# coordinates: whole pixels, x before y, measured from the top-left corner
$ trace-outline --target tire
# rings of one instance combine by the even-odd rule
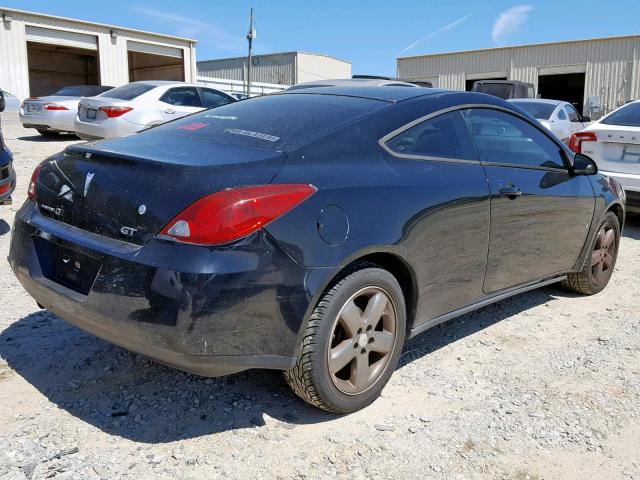
[[[598,293],[604,289],[608,283],[614,270],[618,252],[620,237],[620,224],[617,215],[612,212],[608,212],[603,220],[590,244],[589,253],[582,271],[568,274],[562,285],[569,290],[586,295],[592,295]],[[612,236],[609,244],[604,241],[610,231]]]
[[[342,414],[356,411],[367,406],[378,397],[397,366],[406,335],[406,311],[404,295],[398,282],[389,272],[371,264],[359,264],[324,294],[313,311],[303,336],[300,355],[294,368],[285,371],[285,378],[291,389],[307,403],[329,412]],[[344,367],[338,366],[351,357]],[[373,320],[366,322],[367,316]],[[378,312],[382,312],[378,320]]]
[[[48,138],[54,138],[59,136],[59,132],[55,131],[45,130],[38,129],[37,132],[41,135]]]

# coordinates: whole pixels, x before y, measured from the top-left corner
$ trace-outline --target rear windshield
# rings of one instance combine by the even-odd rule
[[[548,120],[555,109],[556,109],[557,105],[548,103],[536,102],[531,102],[519,101],[513,103],[537,119]]]
[[[478,92],[492,95],[500,98],[505,99],[511,98],[511,94],[513,86],[509,84],[487,83],[477,85],[474,91]]]
[[[603,124],[625,126],[640,127],[640,103],[631,103],[612,113],[599,122]]]
[[[298,147],[335,130],[360,117],[389,104],[383,101],[343,96],[315,94],[275,94],[250,99],[221,106],[211,110],[200,112],[155,128],[148,131],[164,136],[170,135],[179,139],[200,139],[214,143],[241,146],[278,151],[285,151]]]
[[[59,96],[84,97],[94,96],[107,91],[113,89],[113,87],[105,86],[99,86],[83,85],[81,86],[73,86],[65,87],[57,91],[52,95]]]
[[[144,83],[132,83],[119,87],[113,89],[100,95],[102,97],[117,99],[122,100],[132,100],[145,93],[155,88],[155,85]]]

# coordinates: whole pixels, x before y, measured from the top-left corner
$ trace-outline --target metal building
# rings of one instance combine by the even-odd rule
[[[631,100],[640,98],[640,35],[636,35],[518,46],[397,58],[398,77],[432,81],[435,87],[458,90],[470,90],[475,80],[500,79],[517,80],[533,83],[539,97],[570,101],[585,114],[597,117]]]
[[[269,84],[291,85],[308,81],[351,77],[351,63],[325,55],[296,51],[252,56],[251,81]],[[203,77],[241,81],[246,81],[247,72],[246,57],[231,58],[202,61],[197,62],[198,76]]]
[[[0,87],[21,99],[31,96],[48,95],[62,86],[82,84],[97,84],[119,86],[135,80],[174,80],[196,82],[195,41],[187,39],[108,25],[0,7]]]

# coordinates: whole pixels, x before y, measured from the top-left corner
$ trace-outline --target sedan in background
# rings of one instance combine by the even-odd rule
[[[5,144],[0,123],[0,205],[6,205],[11,204],[11,195],[15,189],[16,179],[15,172],[13,168],[13,157],[11,152]],[[0,88],[0,112],[5,111],[6,103],[5,93]]]
[[[397,365],[406,340],[448,320],[513,295],[557,282],[584,295],[603,291],[614,269],[625,212],[618,183],[599,174],[592,160],[570,150],[532,118],[502,99],[486,95],[411,87],[323,87],[257,97],[206,111],[128,137],[73,145],[42,162],[33,172],[28,199],[16,214],[8,262],[25,289],[45,309],[99,337],[175,367],[201,375],[218,376],[253,368],[282,369],[291,388],[307,402],[330,412],[345,413],[365,407],[378,397]]]
[[[582,131],[574,134],[570,141],[570,147],[574,152],[586,154],[593,158],[602,173],[619,181],[625,192],[628,211],[640,214],[640,101],[633,101],[617,109],[590,125]]]
[[[76,133],[81,139],[90,140],[112,138],[130,135],[140,131],[202,110],[216,107],[237,101],[235,98],[221,91],[200,85],[181,82],[159,81],[141,81],[127,84],[91,98],[82,99],[79,105],[74,127]]]
[[[567,144],[572,134],[581,130],[590,122],[590,118],[581,116],[575,108],[569,102],[555,100],[527,98],[529,99],[513,99],[509,101],[525,111],[538,120],[542,125],[553,133]]]
[[[32,97],[25,100],[20,107],[19,119],[25,128],[35,128],[42,136],[55,136],[63,132],[74,133],[74,123],[78,108],[78,104],[81,98],[94,96],[112,89],[112,86],[88,85],[77,85],[62,88],[50,96],[42,97]]]

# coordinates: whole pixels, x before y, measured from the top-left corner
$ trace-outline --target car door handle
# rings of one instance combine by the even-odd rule
[[[167,109],[163,110],[164,113],[169,114],[174,114],[177,112],[174,110],[170,109]]]
[[[521,191],[518,187],[512,186],[509,187],[505,187],[500,189],[499,191],[500,195],[513,199],[522,195]]]

